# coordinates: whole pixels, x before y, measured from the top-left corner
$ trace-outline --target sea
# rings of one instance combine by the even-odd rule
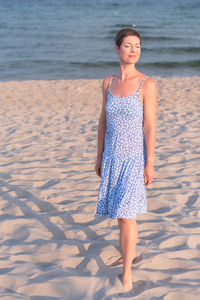
[[[142,54],[136,68],[148,76],[157,77],[167,77],[200,76],[200,0],[0,0],[0,81],[23,80],[39,80],[91,78],[102,78],[110,74],[115,74],[119,69],[118,57],[114,48],[114,39],[117,32],[123,28],[133,28],[140,33],[142,40]]]

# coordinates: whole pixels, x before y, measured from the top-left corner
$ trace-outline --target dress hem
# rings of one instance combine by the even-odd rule
[[[101,216],[107,216],[108,218],[115,219],[119,218],[122,219],[136,219],[137,217],[137,215],[139,215],[147,213],[147,211],[143,211],[145,212],[139,212],[135,214],[136,215],[131,217],[123,216],[112,216],[108,214],[110,213],[102,213],[96,212],[96,215]]]

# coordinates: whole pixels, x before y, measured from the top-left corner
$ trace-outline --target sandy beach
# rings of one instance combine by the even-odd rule
[[[53,300],[59,299],[80,300],[122,299],[153,300],[198,300],[200,293],[200,202],[199,196],[200,184],[200,133],[199,126],[200,106],[199,95],[200,77],[160,78],[155,79],[158,91],[157,138],[155,168],[156,174],[154,182],[148,189],[148,213],[138,217],[139,237],[137,248],[137,258],[133,266],[133,289],[128,293],[123,292],[120,278],[121,266],[109,267],[119,256],[119,232],[116,220],[95,216],[98,190],[100,180],[96,175],[94,169],[96,154],[97,127],[101,106],[101,79],[91,80],[22,81],[0,82],[0,103],[1,107],[0,124],[1,147],[0,166],[0,299]]]

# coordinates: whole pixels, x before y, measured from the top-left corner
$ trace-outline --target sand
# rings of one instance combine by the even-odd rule
[[[120,278],[121,266],[113,267],[108,266],[119,256],[118,229],[116,221],[95,215],[98,189],[100,180],[95,174],[94,168],[96,156],[97,125],[101,107],[101,80],[77,80],[0,82],[0,103],[1,107],[0,124],[1,145],[0,150],[0,243],[0,299],[10,299],[53,300],[58,299],[83,300],[117,299],[158,300],[187,300],[199,299],[200,291],[200,203],[199,198],[200,166],[200,138],[199,121],[200,111],[199,92],[200,78],[192,78],[164,78],[156,79],[158,94],[157,139],[155,167],[156,173],[154,182],[148,189],[148,213],[138,217],[139,239],[137,250],[138,259],[133,265],[133,289],[129,292],[122,292]]]

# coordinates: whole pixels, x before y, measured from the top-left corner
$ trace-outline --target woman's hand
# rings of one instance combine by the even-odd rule
[[[154,176],[154,168],[153,164],[149,164],[147,163],[144,170],[144,181],[146,186],[152,183]]]
[[[101,177],[101,173],[102,159],[97,159],[95,167],[95,169],[97,176]]]

